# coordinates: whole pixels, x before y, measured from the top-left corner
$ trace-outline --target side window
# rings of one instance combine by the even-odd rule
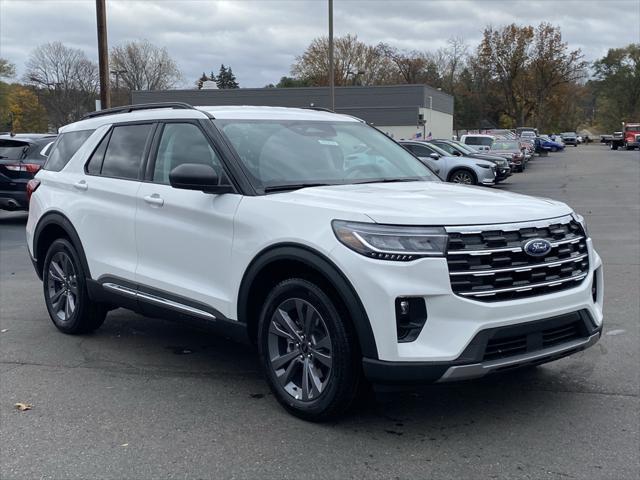
[[[108,143],[111,136],[111,131],[109,131],[103,138],[91,156],[88,163],[86,167],[86,173],[93,175],[100,175],[105,154]]]
[[[102,164],[101,173],[102,176],[128,179],[138,179],[147,141],[152,128],[152,124],[144,124],[140,125],[124,125],[114,127],[107,145]]]
[[[61,134],[51,149],[47,160],[43,168],[46,170],[58,172],[62,170],[76,152],[84,143],[95,130],[84,130],[82,131],[74,131]]]
[[[419,157],[429,157],[430,154],[433,153],[428,147],[419,145],[413,145],[413,147],[412,151]]]
[[[444,144],[437,144],[440,148],[444,150],[448,153],[450,154],[454,154],[454,149],[451,145],[443,143]]]
[[[176,167],[185,163],[192,163],[210,165],[215,169],[219,177],[223,177],[222,165],[217,155],[202,132],[196,125],[189,123],[167,123],[164,127],[155,162],[153,177],[153,183],[169,184],[169,173]]]

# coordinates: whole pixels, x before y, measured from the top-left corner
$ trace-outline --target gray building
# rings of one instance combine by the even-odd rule
[[[336,87],[335,92],[336,112],[352,115],[362,119],[397,139],[406,138],[431,134],[435,138],[451,138],[453,131],[453,97],[443,92],[425,85],[394,85],[396,86],[348,87]],[[329,91],[328,87],[307,87],[305,88],[262,88],[183,90],[145,91],[136,91],[132,93],[132,102],[136,104],[169,101],[184,102],[198,106],[223,105],[241,105],[303,107],[312,106],[330,108]]]

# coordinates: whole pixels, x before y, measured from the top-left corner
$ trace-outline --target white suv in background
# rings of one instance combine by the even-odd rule
[[[26,238],[36,271],[43,281],[46,306],[56,328],[68,334],[97,330],[109,310],[122,306],[152,316],[199,322],[257,343],[265,375],[277,399],[291,412],[306,419],[323,420],[345,411],[365,379],[375,383],[443,382],[478,377],[512,368],[543,363],[583,350],[598,341],[602,327],[603,278],[600,258],[594,250],[582,218],[561,202],[442,182],[412,154],[380,132],[353,117],[318,110],[263,107],[194,107],[178,103],[123,107],[93,114],[62,129],[48,161],[29,186],[31,196]]]

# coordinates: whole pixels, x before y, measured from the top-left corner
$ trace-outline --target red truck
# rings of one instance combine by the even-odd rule
[[[627,123],[623,125],[622,135],[614,135],[611,141],[610,146],[613,151],[623,147],[628,150],[632,150],[636,148],[640,148],[640,123]]]

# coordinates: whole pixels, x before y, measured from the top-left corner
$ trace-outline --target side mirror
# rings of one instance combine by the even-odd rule
[[[462,156],[462,153],[456,150],[454,150],[453,153],[454,156]]]
[[[186,163],[188,164],[182,164],[176,167],[170,172],[169,177],[170,183],[173,188],[192,190],[196,190],[212,194],[216,194],[233,193],[234,189],[231,185],[220,185],[218,176],[215,170],[209,165]]]
[[[437,160],[441,157],[440,156],[439,154],[434,152],[429,155],[430,158]]]

